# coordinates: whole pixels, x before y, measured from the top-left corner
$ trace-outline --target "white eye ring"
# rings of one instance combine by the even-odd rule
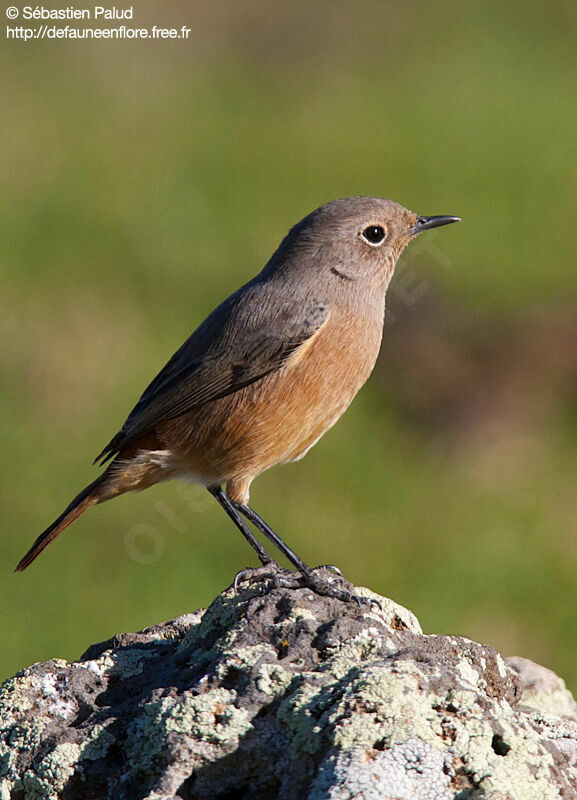
[[[368,244],[374,247],[378,246],[384,242],[387,236],[385,228],[380,225],[370,225],[363,230],[361,235]]]

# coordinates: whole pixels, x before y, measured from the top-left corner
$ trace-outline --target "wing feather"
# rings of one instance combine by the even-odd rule
[[[147,388],[120,430],[94,461],[104,463],[142,436],[152,431],[159,421],[175,418],[209,402],[233,393],[283,367],[292,353],[314,335],[329,317],[328,303],[308,298],[305,302],[297,302],[267,284],[248,284],[229,298],[210,315],[173,356]]]

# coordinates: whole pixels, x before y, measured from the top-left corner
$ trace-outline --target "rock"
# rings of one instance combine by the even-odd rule
[[[0,800],[9,800],[295,800],[545,800],[577,798],[577,706],[558,677],[524,659],[503,659],[494,649],[459,637],[424,635],[411,612],[362,588],[354,591],[375,603],[347,603],[300,588],[269,588],[260,583],[222,592],[209,608],[135,634],[122,634],[92,647],[75,663],[57,660],[34,665],[5,682],[0,691]]]

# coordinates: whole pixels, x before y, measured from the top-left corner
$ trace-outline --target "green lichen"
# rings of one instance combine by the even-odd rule
[[[0,688],[0,800],[12,800],[17,790],[25,800],[58,800],[72,775],[87,778],[114,745],[121,748],[127,768],[124,778],[143,787],[151,783],[147,800],[165,800],[174,794],[159,794],[150,777],[160,775],[172,753],[183,752],[190,761],[175,771],[175,786],[199,766],[234,752],[243,738],[255,730],[258,739],[259,711],[265,708],[269,723],[280,723],[287,742],[283,763],[286,770],[296,758],[311,765],[336,759],[344,770],[350,761],[363,785],[363,770],[378,760],[383,771],[395,754],[429,753],[431,765],[441,765],[443,787],[456,763],[463,779],[478,787],[471,796],[503,800],[558,800],[558,786],[552,778],[561,762],[548,747],[560,728],[508,702],[509,669],[501,658],[474,643],[453,637],[439,643],[437,636],[416,640],[421,630],[411,612],[362,588],[358,594],[380,601],[356,612],[355,624],[329,626],[328,644],[319,652],[315,639],[319,626],[324,624],[322,604],[305,607],[287,604],[288,613],[272,621],[269,609],[259,621],[258,615],[268,601],[261,597],[249,610],[257,590],[236,597],[230,590],[218,598],[204,615],[196,614],[181,640],[170,652],[178,668],[173,683],[153,683],[121,725],[114,716],[66,731],[82,701],[72,693],[74,670],[91,671],[96,677],[81,676],[80,686],[104,691],[111,676],[123,680],[153,671],[166,652],[129,638],[127,647],[112,648],[92,660],[70,665],[58,660],[17,675]],[[70,741],[57,740],[53,748],[45,751],[46,733],[58,728]],[[150,643],[176,637],[175,630],[151,632]],[[576,738],[575,729],[565,720],[567,741]],[[189,675],[194,676],[190,691],[182,688]],[[422,655],[431,644],[431,659]],[[498,673],[504,685],[494,684]],[[302,602],[314,602],[303,593]],[[33,767],[26,769],[34,753]]]
[[[317,719],[312,712],[319,704],[319,687],[312,684],[304,683],[281,703],[278,710],[278,718],[292,732],[291,743],[291,753],[294,758],[298,758],[301,753],[315,754],[321,747],[321,730]]]
[[[167,735],[172,732],[185,735],[199,741],[204,741],[215,744],[234,746],[240,737],[252,727],[247,711],[235,705],[236,691],[217,688],[198,695],[187,692],[177,698],[168,697],[146,704],[140,718],[134,722],[129,731],[129,749],[132,757],[138,756],[140,760],[153,756],[162,751]]]
[[[77,770],[77,763],[82,749],[79,745],[71,743],[63,743],[58,745],[44,757],[34,770],[27,771],[23,777],[23,783],[26,793],[26,800],[59,800],[59,794],[68,780]]]
[[[382,638],[377,628],[366,628],[350,639],[343,642],[339,642],[327,648],[325,654],[329,659],[323,666],[323,671],[329,671],[334,677],[340,678],[349,673],[352,669],[369,660],[379,652],[382,646]]]
[[[297,606],[294,606],[291,610],[286,619],[290,623],[297,623],[302,620],[314,620],[317,618],[315,616],[309,609]]]
[[[415,738],[433,745],[438,743],[442,733],[440,721],[431,706],[440,699],[433,695],[427,695],[419,690],[420,679],[417,674],[403,674],[393,673],[385,667],[374,666],[364,670],[362,674],[350,684],[341,702],[329,715],[327,722],[335,728],[334,745],[343,750],[365,746],[370,748],[377,739],[386,739],[393,744]]]
[[[272,698],[282,694],[294,678],[294,675],[286,670],[278,664],[265,663],[261,665],[255,680],[257,689]]]
[[[422,630],[417,618],[410,610],[396,603],[390,599],[379,595],[365,587],[355,587],[355,595],[376,601],[363,610],[363,615],[367,618],[373,617],[377,620],[384,623],[389,626],[395,628],[398,619],[402,622],[406,629],[416,634],[422,634]]]
[[[231,641],[227,642],[227,646],[220,647],[220,660],[215,669],[215,675],[217,679],[221,679],[227,675],[228,671],[232,668],[240,670],[246,669],[250,669],[260,661],[268,659],[276,661],[276,653],[272,645],[266,643],[241,647],[236,645],[236,637]]]

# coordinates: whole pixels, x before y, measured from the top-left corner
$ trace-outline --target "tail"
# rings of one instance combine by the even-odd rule
[[[53,540],[91,506],[100,502],[102,498],[97,490],[104,477],[104,473],[77,495],[66,509],[37,539],[18,564],[15,571],[19,572],[24,571]]]

